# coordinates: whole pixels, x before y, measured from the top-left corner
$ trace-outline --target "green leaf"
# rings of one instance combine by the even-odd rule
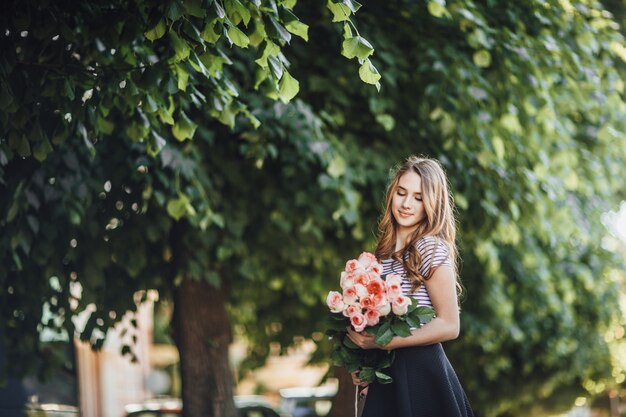
[[[349,7],[344,4],[340,3],[336,3],[331,0],[327,0],[327,7],[333,15],[332,21],[337,22],[348,21],[350,16],[352,12]]]
[[[291,33],[298,36],[308,42],[308,32],[309,26],[299,21],[290,21],[292,22],[286,23],[285,28]]]
[[[144,33],[145,37],[150,41],[154,41],[163,37],[166,32],[167,28],[164,19],[160,19],[158,23],[152,28],[145,32]]]
[[[147,150],[149,155],[154,157],[161,151],[166,144],[166,140],[161,136],[153,129],[148,137],[147,144]]]
[[[473,55],[473,60],[475,64],[479,67],[484,68],[489,67],[491,64],[491,54],[486,50],[482,50],[475,52]]]
[[[392,115],[386,114],[377,114],[376,117],[376,121],[388,132],[393,130],[395,126],[395,120]]]
[[[250,42],[250,41],[247,35],[235,26],[230,26],[227,33],[229,38],[233,43],[239,47],[243,48],[247,48]]]
[[[359,349],[359,348],[350,338],[346,336],[344,336],[343,341],[344,346],[345,346],[351,349]]]
[[[184,11],[182,7],[179,2],[175,0],[171,2],[168,6],[166,10],[166,15],[171,21],[175,21],[179,19],[184,13]]]
[[[272,38],[277,40],[281,40],[287,43],[289,43],[291,39],[291,35],[273,16],[269,15],[265,15],[265,29],[268,35]]]
[[[176,64],[175,67],[175,71],[177,75],[177,81],[178,89],[182,91],[185,91],[187,87],[188,83],[189,74],[185,67],[184,66],[180,64]]]
[[[450,15],[445,6],[445,0],[430,0],[427,7],[429,14],[435,17],[440,18],[445,17],[443,16],[449,17]]]
[[[357,57],[362,60],[364,60],[374,52],[372,45],[365,39],[360,36],[354,36],[356,37],[349,38],[343,41],[342,46],[342,55],[350,59]]]
[[[179,118],[172,128],[172,132],[176,139],[180,141],[183,141],[187,139],[192,139],[193,136],[198,125],[191,121],[185,113],[181,110]]]
[[[73,101],[75,97],[74,88],[72,84],[68,78],[66,78],[64,84],[65,95],[72,101]]]
[[[247,27],[251,18],[250,10],[238,0],[228,0],[224,3],[231,21],[235,24],[239,24],[239,21],[243,21],[245,26]]]
[[[189,15],[194,16],[200,18],[204,18],[206,15],[206,11],[203,7],[202,0],[184,0],[183,4],[186,11]]]
[[[53,149],[48,139],[49,138],[44,137],[34,146],[33,151],[33,155],[37,160],[42,161],[46,159],[47,155],[53,151]]]
[[[406,322],[394,320],[391,325],[392,332],[396,334],[395,335],[403,337],[406,337],[411,335],[410,327],[409,326]]]
[[[5,109],[9,107],[13,102],[13,96],[8,86],[4,82],[0,87],[0,109]]]
[[[393,338],[394,337],[394,333],[391,328],[391,326],[389,322],[385,322],[380,328],[378,332],[375,340],[378,345],[384,346],[388,344]]]
[[[207,42],[214,44],[220,39],[221,36],[222,35],[215,30],[215,26],[219,23],[217,18],[206,23],[202,32],[201,33],[201,38]]]
[[[366,382],[373,382],[375,377],[375,371],[371,368],[364,368],[359,371],[359,379]]]
[[[330,163],[327,169],[328,174],[333,178],[338,178],[344,174],[346,170],[347,166],[345,159],[341,156],[337,154],[333,158]]]
[[[268,58],[271,56],[276,56],[280,51],[280,47],[268,39],[267,38],[261,50],[259,58],[254,61],[262,68],[268,68]]]
[[[393,381],[392,377],[381,371],[375,371],[375,375],[378,382],[382,384],[387,384],[393,382]]]
[[[177,62],[187,59],[189,56],[191,49],[187,42],[180,38],[176,32],[172,31],[169,32],[171,44],[174,51],[174,61]]]
[[[359,75],[362,81],[366,83],[375,85],[382,78],[377,70],[373,65],[369,59],[366,59],[363,63],[359,69]]]
[[[169,215],[176,220],[180,220],[184,216],[190,213],[190,199],[185,195],[181,194],[175,199],[169,200],[167,204],[166,209]]]
[[[31,147],[29,142],[26,136],[22,134],[17,142],[17,146],[15,148],[17,152],[21,157],[25,158],[31,155]]]
[[[348,7],[352,12],[353,13],[355,13],[363,6],[355,0],[342,0],[342,3]]]
[[[289,72],[285,70],[282,77],[280,81],[278,94],[280,99],[285,103],[287,103],[296,96],[299,90],[299,83],[296,79],[291,76]]]
[[[170,125],[174,125],[174,120],[171,113],[169,113],[166,109],[160,108],[158,111],[159,116],[162,122]]]

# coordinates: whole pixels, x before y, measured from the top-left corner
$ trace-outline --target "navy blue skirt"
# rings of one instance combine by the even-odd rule
[[[395,358],[389,372],[394,381],[389,384],[372,383],[369,387],[365,401],[362,417],[473,417],[473,413],[464,391],[440,343],[430,345],[405,348],[395,350]]]

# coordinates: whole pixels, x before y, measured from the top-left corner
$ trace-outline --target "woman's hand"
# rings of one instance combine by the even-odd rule
[[[358,346],[363,349],[377,349],[382,347],[375,342],[375,336],[365,332],[360,333],[355,331],[352,328],[348,328],[348,336],[351,341]]]
[[[359,379],[358,375],[359,373],[359,371],[355,371],[351,373],[353,383],[358,386],[365,387],[366,387],[370,384]]]

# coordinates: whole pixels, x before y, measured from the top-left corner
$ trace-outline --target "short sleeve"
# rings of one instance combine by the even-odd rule
[[[432,272],[438,267],[444,265],[451,265],[449,250],[443,241],[432,236],[426,236],[419,239],[416,245],[421,258],[420,273],[424,278],[429,278]]]

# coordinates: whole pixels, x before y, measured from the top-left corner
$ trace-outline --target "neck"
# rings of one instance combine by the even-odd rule
[[[405,246],[409,243],[410,237],[414,229],[398,228],[396,230],[396,239],[395,250],[396,252],[400,251],[405,248]]]

